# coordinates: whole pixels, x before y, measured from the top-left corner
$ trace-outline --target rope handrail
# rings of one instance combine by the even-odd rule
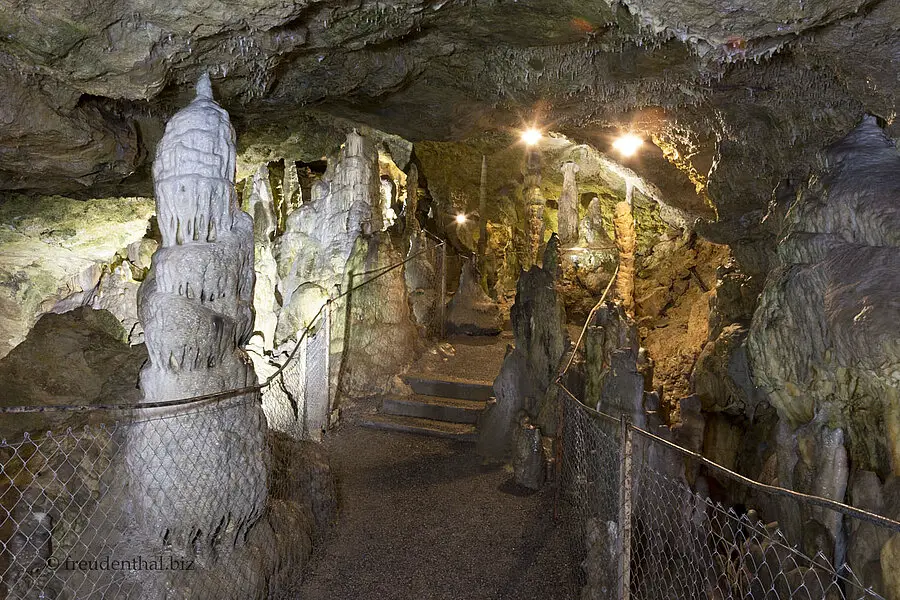
[[[762,483],[735,472],[697,453],[643,429],[627,420],[626,425],[629,430],[702,464],[725,477],[749,487],[771,495],[783,496],[828,509],[893,530],[900,533],[900,522],[895,520],[824,497],[806,494],[777,486]],[[561,381],[557,380],[556,384],[581,410],[594,417],[614,425],[620,425],[621,419],[586,405],[569,390]]]
[[[762,483],[735,472],[697,453],[634,425],[625,416],[627,429],[693,460],[734,481],[771,495],[787,497],[831,510],[890,529],[900,534],[900,522],[880,515],[820,496],[805,494],[777,486]],[[562,383],[562,379],[572,365],[590,322],[596,312],[603,303],[618,271],[618,266],[600,299],[591,310],[586,320],[570,357],[564,369],[560,371],[554,382],[581,410],[594,417],[617,426],[621,424],[623,418],[618,418],[587,405],[578,398]]]
[[[351,278],[356,275],[378,274],[327,300],[319,309],[304,329],[292,351],[285,362],[263,382],[254,386],[232,389],[214,393],[180,399],[155,402],[126,403],[120,404],[60,405],[29,405],[0,407],[0,414],[17,414],[55,412],[125,411],[130,410],[142,410],[186,405],[223,399],[262,391],[272,383],[295,359],[302,342],[311,331],[325,309],[335,302],[416,258],[429,252],[435,248],[445,245],[446,241],[431,235],[441,241],[432,248],[419,251],[394,264],[356,274],[350,273]]]

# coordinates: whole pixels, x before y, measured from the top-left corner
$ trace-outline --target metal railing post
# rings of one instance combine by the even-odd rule
[[[622,415],[620,421],[620,475],[619,498],[619,533],[618,537],[619,553],[618,578],[619,582],[618,599],[623,600],[630,600],[631,560],[631,536],[633,471],[632,472],[633,462],[632,452],[633,440],[626,416]]]
[[[445,331],[446,327],[445,320],[446,305],[447,285],[447,256],[446,243],[441,243],[441,289],[439,301],[440,302],[439,311],[440,326],[439,330],[441,339],[445,339]]]
[[[333,407],[330,382],[331,382],[330,374],[331,362],[330,357],[332,317],[332,300],[330,296],[326,304],[324,314],[324,323],[323,321],[325,339],[324,342],[324,372],[326,396],[326,416],[325,429],[330,428],[331,414]]]

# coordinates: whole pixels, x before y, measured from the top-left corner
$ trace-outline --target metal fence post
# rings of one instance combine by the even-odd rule
[[[559,509],[559,503],[561,491],[563,475],[563,463],[565,459],[564,448],[565,416],[565,405],[566,399],[563,395],[562,390],[558,388],[557,392],[558,410],[558,420],[556,429],[555,452],[555,471],[556,487],[554,493],[554,498],[553,515],[555,520],[559,520],[560,516]],[[558,384],[561,376],[556,381]]]
[[[633,439],[626,416],[622,415],[620,421],[620,465],[619,508],[619,566],[618,570],[619,588],[618,599],[623,600],[630,600],[631,534],[633,473],[632,468],[632,451]]]
[[[325,337],[324,344],[324,372],[326,395],[326,416],[325,429],[330,428],[331,414],[333,408],[330,381],[330,374],[331,362],[330,357],[332,317],[332,300],[329,296],[324,311],[324,333]]]
[[[441,340],[445,338],[445,316],[446,306],[447,284],[447,257],[446,242],[441,243],[441,289],[439,301],[440,336]]]

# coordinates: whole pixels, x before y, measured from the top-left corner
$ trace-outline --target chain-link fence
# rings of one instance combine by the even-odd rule
[[[195,397],[129,405],[0,406],[0,599],[19,600],[55,599],[236,600],[292,598],[314,535],[333,513],[334,489],[317,449],[296,440],[315,439],[328,425],[335,394],[334,375],[340,368],[341,352],[336,357],[330,328],[354,291],[416,259],[433,260],[444,253],[443,241],[411,253],[401,262],[363,273],[346,291],[323,303],[290,351],[268,370],[262,384]]]
[[[900,531],[900,523],[826,499],[754,482],[631,424],[586,407],[567,391],[559,397],[564,404],[563,451],[560,467],[560,512],[569,532],[575,555],[580,562],[583,588],[582,600],[617,598],[641,600],[747,599],[752,600],[800,599],[809,600],[894,599],[878,589],[880,584],[861,580],[865,573],[855,573],[840,555],[843,533],[849,531],[882,542]],[[778,516],[807,515],[800,528],[801,539],[788,539],[787,529],[749,504],[728,506],[694,490],[684,475],[702,467],[729,482],[743,498],[757,498]],[[819,547],[815,553],[803,549]]]
[[[254,556],[273,541],[260,520],[268,503],[279,496],[267,483],[267,444],[264,419],[256,394],[228,399],[211,405],[192,405],[152,417],[90,424],[57,432],[25,433],[13,440],[0,441],[0,566],[2,597],[11,599],[66,598],[252,598],[264,579],[275,574]]]

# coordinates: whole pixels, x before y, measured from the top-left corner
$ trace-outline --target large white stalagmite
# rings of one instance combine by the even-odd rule
[[[139,313],[150,359],[141,372],[140,383],[146,402],[168,401],[252,386],[258,382],[251,363],[242,348],[251,334],[253,321],[254,254],[252,218],[238,208],[234,186],[235,142],[228,115],[213,99],[209,78],[204,75],[197,84],[197,97],[171,119],[158,146],[153,171],[162,247],[153,255],[151,271],[138,292]],[[131,430],[127,449],[138,521],[148,538],[182,549],[210,544],[219,539],[237,539],[262,513],[266,495],[266,453],[264,416],[253,392],[204,405],[201,410],[190,407],[145,410],[155,418],[139,424]]]

